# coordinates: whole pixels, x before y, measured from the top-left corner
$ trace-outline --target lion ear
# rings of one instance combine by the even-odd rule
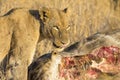
[[[29,13],[37,19],[39,20],[40,17],[39,12],[38,10],[29,10]]]
[[[47,8],[43,8],[39,11],[40,17],[42,20],[43,21],[45,22],[47,20],[49,13],[49,9]]]
[[[69,8],[66,8],[62,10],[64,13],[67,13],[68,9]]]

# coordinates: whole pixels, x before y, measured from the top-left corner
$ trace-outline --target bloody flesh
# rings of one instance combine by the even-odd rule
[[[67,57],[63,57],[59,68],[59,76],[60,78],[64,78],[64,80],[84,80],[85,76],[89,79],[96,79],[100,76],[99,75],[103,73],[108,74],[108,73],[111,74],[115,74],[119,73],[120,69],[120,49],[118,47],[110,46],[104,46],[99,48],[98,48],[94,50],[90,53],[86,55],[77,56]]]

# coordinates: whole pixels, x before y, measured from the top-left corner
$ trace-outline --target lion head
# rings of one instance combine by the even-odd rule
[[[68,17],[66,13],[67,13],[67,8],[63,10],[54,9],[50,9],[44,8],[43,9],[39,11],[40,15],[40,18],[43,24],[40,28],[41,28],[41,33],[44,38],[48,38],[52,40],[53,41],[53,45],[58,49],[61,49],[65,47],[70,43],[69,38],[68,32],[69,32],[70,27],[68,23]]]

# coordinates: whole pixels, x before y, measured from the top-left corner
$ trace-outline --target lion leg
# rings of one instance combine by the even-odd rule
[[[8,80],[10,79],[15,80],[27,80],[27,77],[28,67],[32,60],[32,59],[29,58],[32,57],[32,56],[34,53],[35,48],[33,47],[29,47],[28,49],[24,47],[25,48],[20,48],[20,47],[14,51],[10,54],[9,64],[7,65],[7,69],[6,74],[7,72],[6,78],[7,76]],[[16,54],[17,53],[19,54]]]
[[[0,23],[1,27],[0,25],[0,64],[1,62],[5,57],[8,53],[10,49],[11,40],[12,34],[12,27],[8,27],[7,23],[6,25],[1,25],[4,23]],[[1,22],[1,17],[0,20]]]
[[[10,48],[11,38],[11,32],[10,34],[6,34],[5,32],[2,33],[0,29],[0,78],[1,76],[3,79],[3,75],[5,79],[4,72],[5,67],[4,64],[4,59],[9,52]],[[0,28],[1,30],[1,26]]]
[[[11,47],[12,51],[13,52],[10,52],[9,64],[8,64],[7,68],[8,70],[6,71],[6,75],[8,79],[9,80],[27,80],[27,76],[28,68],[29,64],[31,63],[35,52],[36,46],[38,40],[39,34],[39,29],[35,30],[28,28],[27,31],[24,31],[24,28],[19,30],[18,28],[17,28],[14,33],[12,38],[12,42],[13,42]]]

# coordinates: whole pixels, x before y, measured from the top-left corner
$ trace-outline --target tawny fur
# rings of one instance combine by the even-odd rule
[[[64,47],[69,44],[68,34],[68,30],[69,26],[68,27],[67,19],[65,19],[66,12],[64,10],[50,9],[45,8],[38,10],[32,10],[24,9],[20,8],[22,9],[14,9],[9,12],[3,16],[0,17],[0,62],[4,59],[6,55],[10,54],[9,65],[8,67],[11,66],[13,67],[9,70],[11,71],[5,72],[7,73],[7,77],[8,79],[21,80],[27,80],[27,68],[28,66],[32,61],[36,48],[37,42],[40,41],[45,38],[49,39],[53,42],[57,49],[58,50]]]

